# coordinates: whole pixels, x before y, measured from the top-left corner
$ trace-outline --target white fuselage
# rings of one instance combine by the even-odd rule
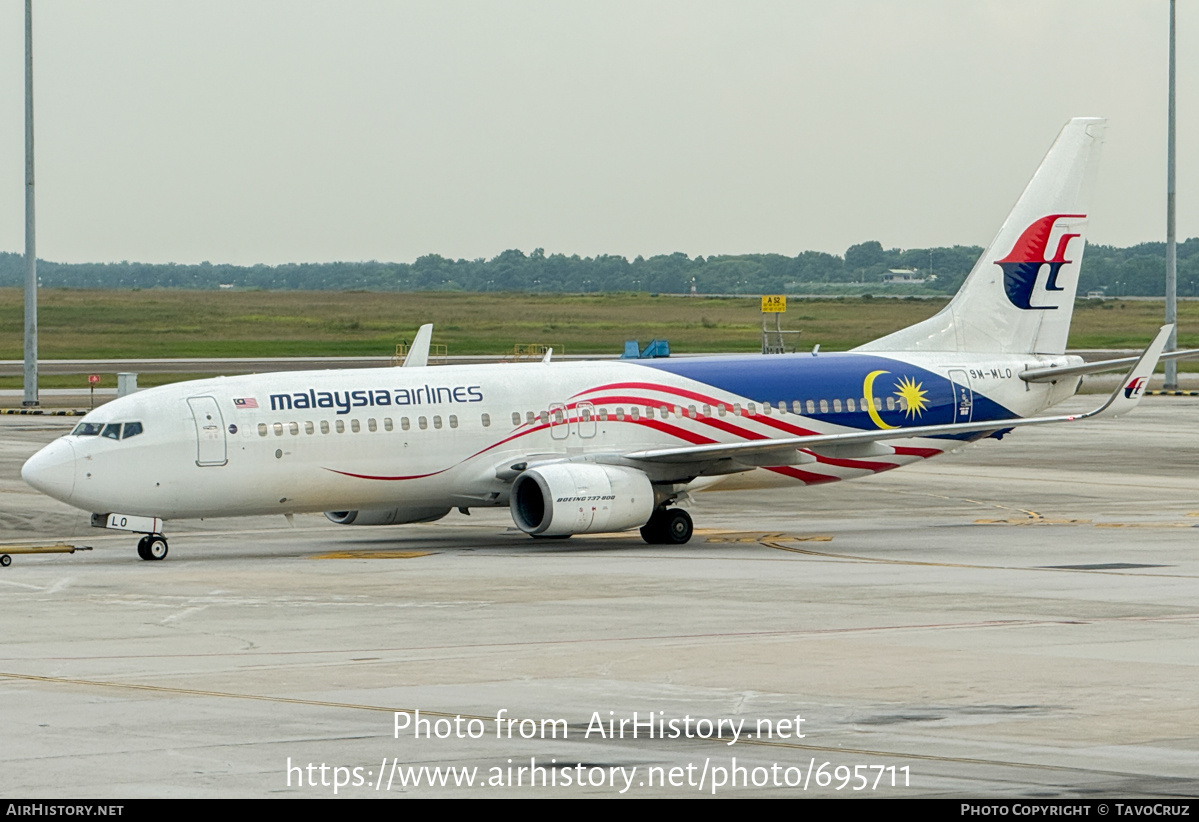
[[[209,379],[150,389],[106,404],[83,418],[96,431],[115,423],[141,423],[139,433],[120,440],[97,434],[64,436],[30,459],[22,473],[33,486],[74,506],[97,513],[119,512],[165,519],[394,508],[425,509],[506,505],[514,466],[564,458],[582,461],[689,443],[725,442],[947,422],[1029,416],[1071,395],[1076,385],[1026,384],[1016,376],[1023,369],[1074,359],[934,353],[874,355],[842,354],[688,358],[646,364],[635,362],[544,363],[294,372]],[[806,465],[764,468],[737,476],[736,484],[819,483],[876,473],[962,446],[967,439],[892,440],[866,458],[816,452]],[[721,481],[722,477],[697,479],[691,489]],[[684,490],[692,476],[669,479]]]

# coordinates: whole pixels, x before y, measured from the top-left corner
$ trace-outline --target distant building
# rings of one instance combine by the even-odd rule
[[[926,282],[926,278],[918,276],[918,271],[915,269],[892,269],[883,275],[882,279],[883,285],[904,284],[921,284]]]

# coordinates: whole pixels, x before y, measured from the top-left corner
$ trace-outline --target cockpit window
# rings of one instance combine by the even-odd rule
[[[139,422],[113,423],[81,422],[71,433],[76,436],[101,436],[115,440],[127,439],[143,433],[143,424]]]

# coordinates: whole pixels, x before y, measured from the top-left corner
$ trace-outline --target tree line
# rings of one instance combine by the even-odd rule
[[[378,261],[239,266],[222,264],[84,263],[37,262],[42,287],[105,289],[148,289],[153,288],[294,290],[596,292],[688,293],[693,287],[701,294],[864,294],[943,295],[955,292],[983,250],[975,245],[916,249],[886,249],[875,240],[848,247],[844,256],[808,251],[792,257],[780,254],[689,256],[681,252],[649,257],[547,255],[540,247],[527,254],[512,248],[490,259],[456,260],[430,253],[409,264]],[[1088,244],[1078,292],[1103,291],[1108,296],[1160,296],[1164,293],[1165,243],[1145,243],[1125,248]],[[1199,297],[1199,237],[1177,244],[1179,295]],[[0,286],[21,287],[25,281],[23,255],[0,251]],[[900,285],[883,283],[891,270],[911,271],[910,277],[924,282]]]

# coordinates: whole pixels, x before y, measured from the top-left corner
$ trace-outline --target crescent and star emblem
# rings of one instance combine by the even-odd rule
[[[897,389],[893,393],[906,404],[905,416],[909,418],[918,418],[928,406],[925,399],[928,392],[922,390],[922,384],[906,376],[893,385]],[[863,396],[866,401],[867,411],[872,421],[881,429],[894,429],[900,426],[887,424],[881,417],[876,407],[873,391],[873,386],[877,377],[891,373],[884,370],[877,370],[869,373],[866,377],[863,384]]]

